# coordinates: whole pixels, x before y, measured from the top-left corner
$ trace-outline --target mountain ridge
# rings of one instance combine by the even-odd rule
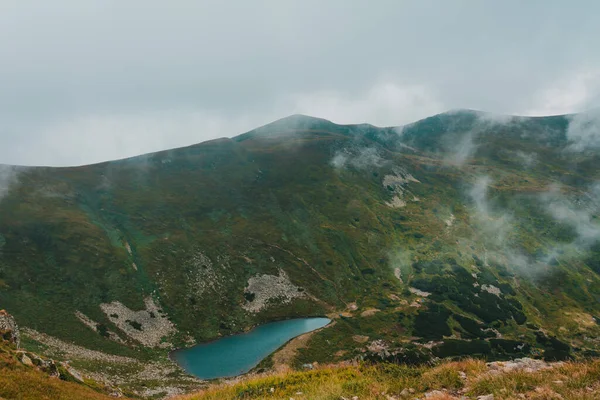
[[[452,109],[402,125],[384,126],[379,126],[371,124],[367,122],[358,123],[340,124],[335,123],[325,118],[312,116],[304,114],[293,114],[273,121],[252,130],[229,137],[219,137],[179,147],[169,148],[116,159],[111,159],[88,164],[60,166],[5,164],[0,163],[0,167],[7,168],[75,168],[115,162],[120,162],[143,157],[147,157],[157,154],[164,153],[215,142],[232,140],[234,141],[245,138],[250,134],[254,134],[262,132],[269,132],[274,128],[283,127],[287,131],[299,131],[306,130],[313,125],[324,124],[330,127],[344,127],[376,129],[391,130],[401,130],[402,128],[420,124],[430,119],[460,115],[467,115],[476,118],[483,118],[492,121],[496,120],[500,122],[513,119],[530,120],[538,120],[558,118],[570,118],[581,114],[576,113],[568,114],[560,114],[545,116],[527,116],[508,114],[498,114],[490,112],[472,109],[459,109]]]
[[[145,365],[158,365],[163,372],[173,368],[167,351],[247,330],[258,324],[284,318],[330,315],[337,323],[313,335],[291,363],[335,362],[357,358],[417,363],[437,358],[472,356],[502,359],[527,356],[556,360],[598,354],[600,278],[599,215],[599,152],[570,150],[568,117],[488,121],[469,113],[432,116],[400,129],[338,124],[297,115],[240,135],[116,161],[76,167],[20,169],[0,193],[0,307],[8,310],[24,328],[23,345],[74,361],[76,367],[93,370],[140,393],[148,393],[141,383],[169,392],[168,386],[183,388],[199,384],[173,372],[171,382],[142,379]],[[105,355],[118,373],[107,373]],[[288,132],[305,132],[292,138],[281,131]]]

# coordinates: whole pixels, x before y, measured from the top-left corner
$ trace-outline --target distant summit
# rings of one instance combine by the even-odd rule
[[[304,131],[316,129],[328,129],[335,128],[336,124],[328,120],[309,116],[301,114],[294,114],[287,117],[282,118],[242,134],[235,137],[234,140],[241,141],[258,136],[266,137],[267,136],[279,136],[283,134],[289,134],[300,131]]]

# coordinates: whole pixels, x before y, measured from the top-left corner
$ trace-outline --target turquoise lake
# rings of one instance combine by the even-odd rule
[[[327,318],[303,318],[274,322],[261,325],[246,333],[230,336],[211,342],[197,345],[191,348],[178,350],[170,354],[172,359],[189,373],[203,379],[211,379],[236,376],[247,372],[254,367],[263,359],[294,337],[324,327],[331,321]]]

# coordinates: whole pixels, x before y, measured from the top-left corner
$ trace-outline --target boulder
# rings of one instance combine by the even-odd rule
[[[13,317],[4,310],[0,310],[0,338],[10,341],[14,343],[19,347],[20,343],[20,335],[18,327]]]

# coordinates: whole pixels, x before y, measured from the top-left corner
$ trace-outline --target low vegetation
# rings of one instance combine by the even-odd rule
[[[314,370],[295,372],[284,372],[272,375],[247,378],[240,381],[214,385],[204,391],[176,398],[180,400],[210,400],[259,399],[286,400],[293,399],[330,400],[353,399],[365,400],[426,399],[438,400],[465,399],[507,400],[511,399],[564,400],[590,400],[600,398],[600,361],[564,362],[546,364],[523,360],[523,364],[498,362],[487,364],[483,360],[469,360],[445,362],[435,366],[412,367],[392,364],[331,366],[318,367]]]
[[[600,155],[598,151],[572,151],[567,133],[571,116],[493,119],[480,112],[460,111],[430,117],[398,130],[364,125],[342,125],[304,116],[286,118],[240,136],[122,160],[72,168],[8,168],[15,177],[0,202],[0,306],[12,314],[23,331],[23,347],[100,376],[142,396],[163,397],[197,388],[200,383],[187,376],[167,359],[169,351],[249,330],[258,324],[288,318],[326,315],[336,319],[335,325],[311,335],[288,362],[297,369],[315,362],[323,364],[359,360],[419,365],[440,358],[455,359],[466,356],[492,361],[528,357],[554,361],[580,360],[600,354]]]
[[[80,400],[84,399],[95,400],[104,400],[113,399],[117,393],[122,396],[120,392],[110,392],[102,385],[87,379],[83,382],[78,382],[61,367],[57,368],[55,374],[49,374],[33,365],[29,366],[23,364],[18,357],[23,357],[23,353],[18,352],[14,346],[0,339],[0,399],[39,400]]]

